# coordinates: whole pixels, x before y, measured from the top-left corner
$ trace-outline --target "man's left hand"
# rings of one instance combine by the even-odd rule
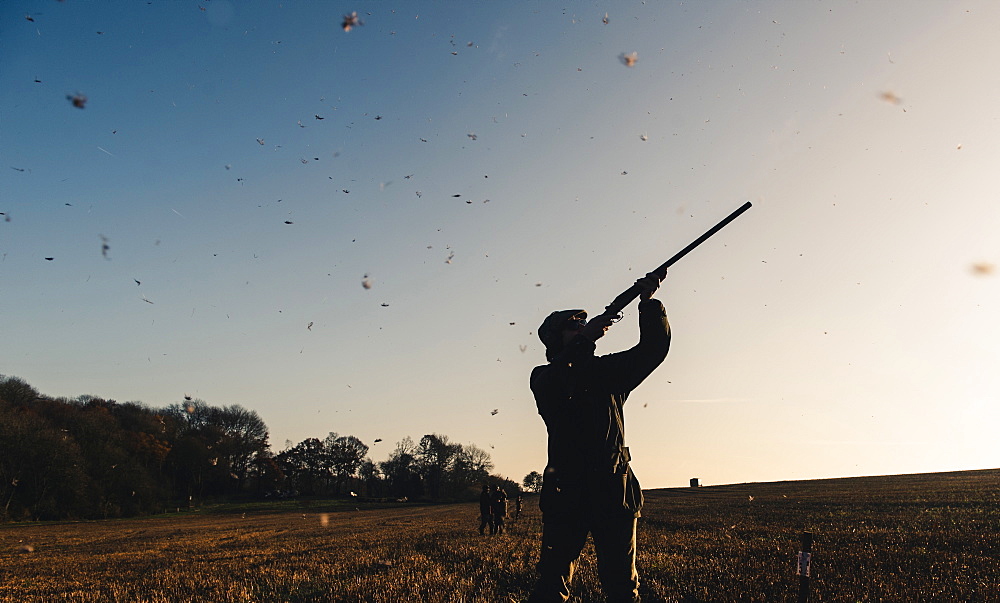
[[[650,272],[644,277],[637,280],[635,284],[641,288],[640,299],[645,300],[650,299],[655,292],[659,287],[661,281],[660,277],[656,273]]]

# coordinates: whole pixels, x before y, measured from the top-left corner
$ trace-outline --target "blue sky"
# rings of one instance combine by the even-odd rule
[[[545,465],[545,430],[526,384],[530,369],[545,360],[534,330],[549,311],[579,306],[594,311],[745,201],[755,207],[673,268],[660,293],[675,331],[671,355],[626,405],[627,438],[644,487],[678,486],[697,476],[706,484],[997,467],[1000,453],[991,443],[1000,412],[998,329],[998,113],[1000,86],[982,70],[1000,58],[993,31],[1000,9],[992,2],[823,2],[401,3],[73,2],[3,2],[0,12],[0,209],[10,221],[0,221],[0,373],[21,377],[49,396],[91,394],[163,407],[190,395],[216,405],[239,404],[258,411],[270,427],[273,449],[332,431],[361,437],[379,462],[400,438],[434,432],[489,450],[499,472],[517,480]],[[599,353],[624,349],[637,339],[634,307],[599,345]],[[355,10],[365,24],[343,32],[342,16]],[[66,98],[78,93],[87,96],[82,110]]]

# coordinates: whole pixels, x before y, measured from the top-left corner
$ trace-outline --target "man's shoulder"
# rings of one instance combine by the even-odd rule
[[[533,384],[552,367],[550,364],[545,364],[543,365],[539,365],[534,367],[531,372],[529,381]]]

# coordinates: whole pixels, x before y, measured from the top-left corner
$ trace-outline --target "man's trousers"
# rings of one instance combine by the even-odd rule
[[[561,603],[570,599],[570,588],[577,559],[586,543],[588,533],[592,536],[597,556],[597,563],[600,582],[607,601],[615,603],[623,602],[634,603],[639,602],[637,569],[635,565],[636,547],[636,518],[627,515],[623,517],[604,518],[566,517],[551,518],[543,524],[542,546],[540,560],[537,566],[540,576],[527,603]]]

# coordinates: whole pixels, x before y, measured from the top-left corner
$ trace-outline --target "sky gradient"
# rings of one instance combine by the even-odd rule
[[[380,462],[400,438],[435,433],[489,450],[498,472],[517,481],[545,465],[545,430],[527,385],[531,368],[545,360],[535,329],[552,310],[581,307],[593,312],[748,199],[753,208],[673,267],[660,292],[674,331],[670,356],[626,404],[626,435],[643,487],[684,486],[692,476],[712,484],[999,467],[995,433],[1000,417],[1000,237],[1000,121],[1000,83],[986,67],[1000,62],[1000,4],[988,1],[485,3],[69,2],[0,3],[0,374],[18,376],[49,396],[92,395],[162,407],[192,396],[217,406],[239,404],[257,411],[271,429],[272,450],[331,432],[360,437]],[[629,348],[638,337],[634,304],[598,346],[598,354]],[[344,32],[342,16],[355,10],[364,23]]]

